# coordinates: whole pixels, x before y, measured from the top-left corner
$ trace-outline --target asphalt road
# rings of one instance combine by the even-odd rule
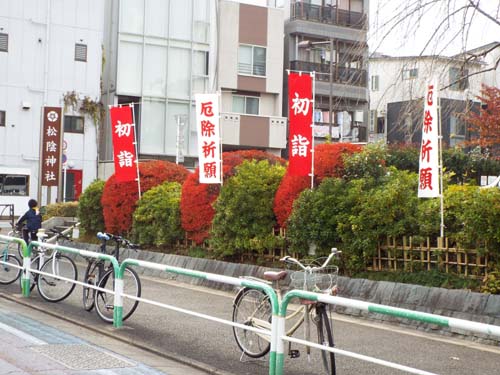
[[[29,299],[21,298],[18,284],[0,287],[0,292],[18,298],[23,302],[86,326],[90,326],[107,333],[116,334],[131,342],[148,347],[179,359],[205,364],[208,372],[215,373],[209,369],[219,369],[219,374],[268,374],[268,355],[259,361],[241,357],[230,326],[158,307],[141,303],[132,317],[124,323],[124,328],[117,329],[101,321],[95,312],[87,313],[81,306],[81,287],[77,286],[71,296],[65,301],[55,304],[44,302],[35,289]],[[386,360],[438,374],[484,374],[500,374],[500,349],[492,346],[481,345],[463,340],[457,340],[391,325],[347,318],[340,315],[334,315],[335,340],[338,348]],[[185,309],[207,314],[223,319],[231,320],[233,294],[181,284],[174,281],[141,276],[144,297]],[[387,375],[404,373],[397,370],[337,355],[338,374],[382,374]],[[322,373],[318,352],[314,351],[309,362],[302,347],[295,345],[302,353],[297,359],[285,358],[285,374],[302,375]],[[36,312],[26,307],[27,314]],[[79,277],[81,281],[83,269],[79,269]]]

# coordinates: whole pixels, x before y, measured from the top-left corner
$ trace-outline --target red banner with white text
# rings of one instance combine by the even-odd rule
[[[307,73],[301,74],[291,72],[288,77],[289,83],[289,93],[288,91],[289,105],[288,109],[289,117],[289,162],[288,173],[291,175],[302,176],[306,176],[310,175],[312,167],[312,146],[313,142],[312,135],[313,108],[312,89],[312,77]]]
[[[111,125],[112,133],[114,162],[115,168],[115,178],[117,182],[137,181],[137,163],[135,147],[135,126],[133,116],[132,107],[125,105],[126,106],[112,107],[110,109]]]

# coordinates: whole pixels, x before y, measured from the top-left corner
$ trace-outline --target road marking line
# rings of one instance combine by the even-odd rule
[[[1,329],[14,335],[24,340],[29,342],[34,345],[43,345],[47,344],[46,342],[26,333],[3,323],[0,323],[0,329]]]

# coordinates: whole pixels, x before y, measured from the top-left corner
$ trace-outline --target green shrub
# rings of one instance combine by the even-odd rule
[[[446,190],[444,199],[445,205],[445,211],[444,209],[446,231],[445,235],[454,241],[462,248],[470,248],[488,252],[495,255],[500,253],[500,189],[493,188],[485,189],[480,189],[475,186],[459,186],[453,185]]]
[[[387,171],[386,164],[386,160],[388,156],[386,147],[384,145],[376,144],[369,144],[363,148],[362,151],[357,153],[344,155],[344,175],[343,177],[349,180],[363,178],[370,178],[376,181],[386,175]]]
[[[172,245],[178,240],[183,239],[184,233],[181,227],[180,214],[181,185],[176,182],[165,182],[160,185],[156,186],[145,192],[139,201],[136,209],[133,214],[132,235],[139,244],[144,245],[153,245],[157,246]]]
[[[47,220],[52,217],[77,217],[78,206],[78,202],[61,202],[59,203],[50,204],[44,207],[43,220]]]
[[[496,270],[491,272],[482,280],[482,284],[480,290],[482,293],[499,294],[500,294],[500,270]]]
[[[299,198],[295,201],[292,212],[287,225],[287,238],[290,250],[304,256],[308,253],[309,247],[315,245],[318,255],[324,254],[328,254],[331,248],[337,245],[340,241],[339,235],[337,231],[337,225],[345,220],[349,213],[348,208],[344,205],[348,202],[343,198],[346,196],[348,185],[343,179],[335,178],[327,178],[314,190],[307,189],[300,194]]]
[[[281,245],[279,237],[274,236],[273,229],[277,224],[273,209],[273,202],[276,191],[285,172],[285,168],[278,164],[271,166],[267,160],[261,161],[245,161],[236,168],[236,174],[225,182],[215,203],[215,212],[210,242],[215,251],[222,256],[231,256],[247,251],[261,252],[265,249],[271,249]]]
[[[104,226],[103,209],[101,203],[101,199],[105,183],[104,181],[97,179],[90,184],[83,192],[80,196],[77,215],[80,222],[80,228],[84,234],[91,235],[104,230]]]

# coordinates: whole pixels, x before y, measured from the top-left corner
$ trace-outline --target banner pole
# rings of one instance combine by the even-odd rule
[[[131,107],[132,112],[132,116],[134,124],[134,143],[136,158],[135,162],[136,164],[137,175],[138,191],[138,196],[140,200],[141,196],[140,176],[139,169],[139,157],[137,143],[137,137],[135,113],[135,109],[133,104],[132,103],[128,105]]]
[[[444,242],[444,202],[443,179],[443,170],[442,147],[442,133],[441,110],[441,98],[442,97],[438,96],[437,110],[438,114],[438,136],[439,158],[439,166],[440,178],[439,182],[440,186],[440,236]]]
[[[218,96],[218,106],[219,112],[218,110],[219,122],[219,138],[220,148],[219,152],[220,164],[220,182],[221,188],[223,185],[223,181],[224,177],[223,172],[223,138],[222,140],[223,135],[221,123],[221,114],[220,116],[221,110],[221,92],[220,90],[217,92]]]
[[[310,73],[312,78],[312,109],[311,136],[311,147],[312,145],[311,152],[311,191],[314,187],[314,134],[315,120],[314,116],[315,104],[315,71],[314,71]]]

